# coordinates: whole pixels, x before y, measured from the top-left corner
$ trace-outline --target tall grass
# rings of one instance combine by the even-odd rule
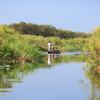
[[[88,69],[87,74],[91,80],[97,82],[99,78],[99,84],[100,82],[100,27],[96,28],[92,33],[92,35],[90,39],[89,38],[88,48],[90,53],[91,51],[91,55],[88,61]]]
[[[10,29],[6,26],[0,26],[0,56],[1,60],[14,61],[21,61],[19,62],[24,61],[35,61],[39,59],[40,59],[40,58],[42,54],[38,47],[36,45],[29,42],[29,38],[27,41],[27,38],[24,36],[23,36],[20,34],[11,29]]]
[[[43,48],[47,50],[48,45],[47,45],[49,40],[50,41],[52,42],[54,47],[56,47],[62,51],[83,51],[84,49],[87,50],[87,45],[88,47],[87,43],[88,45],[89,39],[87,38],[82,38],[68,39],[62,39],[55,37],[47,37],[45,38],[41,36],[36,36],[28,35],[24,35],[30,43],[36,44],[38,47]]]

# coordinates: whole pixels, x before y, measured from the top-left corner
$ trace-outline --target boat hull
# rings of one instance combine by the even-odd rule
[[[49,54],[60,54],[60,51],[52,52],[53,51],[48,51]]]

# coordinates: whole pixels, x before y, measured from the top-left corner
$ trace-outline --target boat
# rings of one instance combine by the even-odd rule
[[[60,51],[58,50],[56,51],[48,51],[49,54],[60,54]]]
[[[51,54],[60,54],[60,50],[56,47],[51,45],[53,44],[49,41],[48,46],[48,53]]]

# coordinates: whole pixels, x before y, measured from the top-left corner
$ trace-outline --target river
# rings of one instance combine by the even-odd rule
[[[93,85],[91,82],[91,80],[87,77],[86,72],[87,65],[86,63],[87,59],[86,55],[76,55],[81,53],[77,52],[73,52],[75,53],[68,52],[70,53],[63,53],[59,55],[45,55],[44,62],[41,62],[41,64],[27,64],[15,65],[16,67],[9,69],[4,69],[0,70],[0,100],[99,100],[100,96],[100,90],[94,90]]]

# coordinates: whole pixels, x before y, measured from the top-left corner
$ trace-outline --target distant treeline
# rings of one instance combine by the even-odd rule
[[[37,35],[45,37],[51,37],[49,36],[54,37],[58,37],[62,39],[72,38],[76,38],[80,37],[85,38],[91,36],[88,34],[83,33],[85,32],[75,32],[66,30],[58,29],[55,27],[51,25],[39,25],[30,23],[20,22],[21,23],[16,23],[8,25],[8,26],[12,28],[16,31],[20,32],[22,34],[26,34],[27,35],[28,34],[33,35]]]

